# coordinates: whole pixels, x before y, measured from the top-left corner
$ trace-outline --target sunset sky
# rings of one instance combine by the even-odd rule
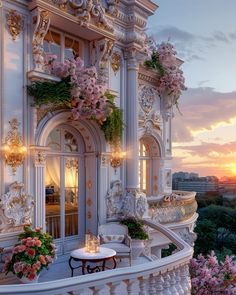
[[[201,176],[210,175],[215,175],[219,177],[236,175],[236,20],[235,16],[236,8],[236,0],[159,0],[154,2],[160,6],[155,15],[150,19],[148,33],[154,36],[158,43],[169,40],[175,45],[179,57],[185,61],[183,69],[188,89],[178,101],[182,116],[177,111],[173,123],[173,171],[189,171],[198,172]]]

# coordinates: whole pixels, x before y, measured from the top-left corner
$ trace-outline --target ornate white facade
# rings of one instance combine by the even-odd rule
[[[171,164],[172,155],[171,146],[171,131],[173,112],[171,98],[159,98],[157,91],[157,73],[143,66],[143,62],[147,57],[146,36],[144,32],[149,16],[153,15],[158,6],[149,0],[102,0],[79,0],[9,0],[0,2],[0,51],[0,137],[2,146],[8,131],[8,122],[15,117],[21,123],[20,128],[24,143],[27,148],[27,156],[22,166],[17,169],[16,175],[12,175],[10,167],[6,166],[1,153],[0,172],[0,190],[1,195],[0,208],[0,247],[9,247],[13,245],[19,231],[25,223],[30,222],[35,226],[39,226],[50,231],[57,241],[59,254],[65,254],[78,246],[78,241],[82,241],[87,231],[96,233],[98,224],[116,220],[125,215],[135,215],[141,218],[152,218],[154,222],[162,223],[173,230],[189,243],[193,243],[192,232],[196,217],[195,194],[172,193]],[[110,92],[116,96],[115,102],[123,111],[124,126],[122,148],[127,154],[122,166],[115,171],[110,165],[111,149],[98,125],[94,122],[85,120],[72,121],[68,110],[60,109],[56,110],[49,106],[37,108],[32,105],[32,98],[27,95],[26,86],[33,81],[43,80],[58,81],[56,77],[50,75],[45,67],[45,50],[56,50],[62,60],[74,50],[85,62],[87,66],[96,65],[100,80],[107,82]],[[77,177],[72,184],[71,180],[66,180],[69,174]],[[64,147],[57,148],[59,135]],[[77,223],[76,229],[66,225]],[[53,213],[55,204],[59,209]],[[154,237],[152,247],[156,246]]]

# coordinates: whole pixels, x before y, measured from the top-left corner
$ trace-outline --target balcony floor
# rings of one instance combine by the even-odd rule
[[[67,278],[71,277],[71,270],[68,263],[69,257],[69,255],[65,255],[65,256],[58,258],[55,263],[52,264],[48,270],[44,269],[41,273],[38,282],[44,282],[63,279],[63,278]],[[10,274],[6,275],[1,273],[0,276],[0,283],[1,285],[6,284],[20,284],[20,282],[14,275]],[[135,260],[132,260],[132,266],[133,266],[149,262],[150,260],[147,258],[142,256]],[[128,267],[129,265],[129,259],[126,258],[121,260],[117,259],[117,268],[121,268]],[[81,270],[81,268],[74,270],[74,277],[82,275]],[[113,262],[111,262],[107,261],[106,266],[111,267],[113,266]],[[74,262],[77,263],[79,266],[79,262]]]

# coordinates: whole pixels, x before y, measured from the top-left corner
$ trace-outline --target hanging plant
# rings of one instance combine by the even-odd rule
[[[123,127],[122,111],[119,108],[115,107],[112,112],[108,117],[105,122],[101,125],[101,128],[104,133],[106,139],[109,143],[115,147],[119,146],[121,142],[122,139]]]
[[[28,93],[30,95],[34,98],[35,105],[41,106],[39,105],[51,104],[56,107],[60,106],[70,108],[74,120],[84,119],[95,120],[100,124],[101,128],[104,132],[106,140],[111,144],[115,145],[119,142],[121,142],[123,121],[122,120],[122,112],[115,106],[114,101],[115,96],[108,92],[106,85],[102,84],[98,82],[97,72],[95,67],[85,68],[83,62],[79,57],[75,60],[66,60],[64,63],[56,62],[56,56],[48,56],[47,58],[47,63],[45,66],[48,71],[62,80],[58,82],[35,82],[27,87]]]
[[[163,42],[153,50],[150,60],[145,61],[144,65],[159,72],[159,77],[157,86],[157,90],[161,98],[163,98],[167,95],[172,97],[172,104],[174,104],[178,107],[178,100],[182,92],[187,89],[185,86],[185,81],[182,70],[179,68],[175,50],[173,45],[168,42]]]

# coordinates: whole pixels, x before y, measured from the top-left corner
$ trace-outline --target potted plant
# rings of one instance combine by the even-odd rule
[[[11,272],[17,276],[23,283],[33,283],[37,282],[40,273],[42,269],[46,268],[52,263],[55,256],[55,246],[53,243],[53,238],[47,233],[45,233],[39,228],[32,229],[29,225],[24,227],[24,232],[20,234],[18,238],[19,242],[13,247],[11,255],[6,257],[3,269],[3,273],[7,274]]]
[[[128,228],[129,236],[130,236],[132,240],[131,244],[132,250],[132,257],[133,259],[137,259],[140,256],[144,249],[145,245],[144,241],[147,240],[148,240],[149,237],[146,231],[145,232],[143,221],[134,217],[129,217],[124,219],[123,219],[119,222],[122,224],[127,226]]]

